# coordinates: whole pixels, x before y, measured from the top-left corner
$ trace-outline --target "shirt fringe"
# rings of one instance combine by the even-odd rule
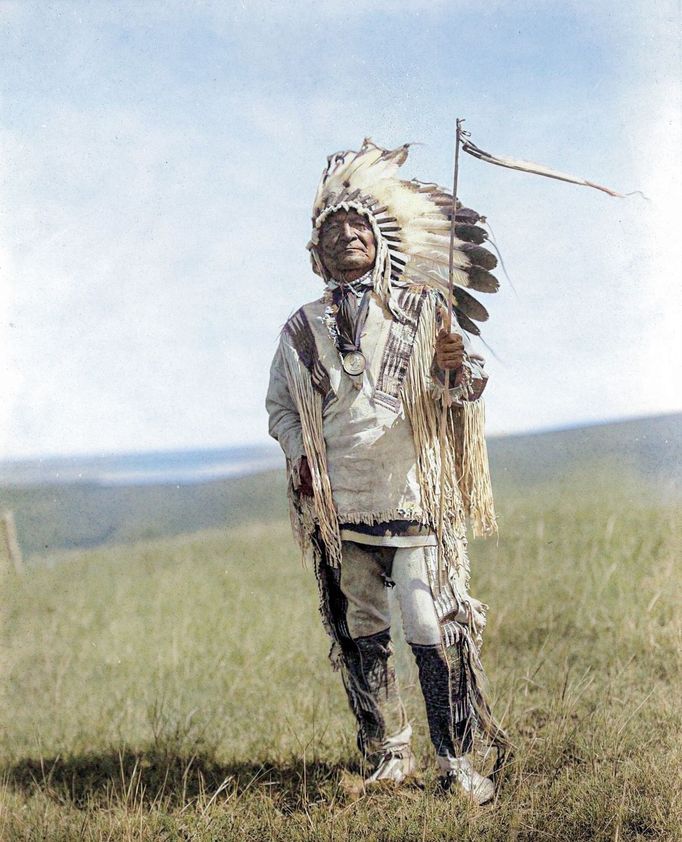
[[[360,512],[338,513],[338,519],[339,523],[346,524],[357,524],[372,525],[397,520],[407,520],[418,523],[421,525],[430,525],[430,520],[427,514],[420,509],[411,509],[396,508],[392,509],[375,512]]]

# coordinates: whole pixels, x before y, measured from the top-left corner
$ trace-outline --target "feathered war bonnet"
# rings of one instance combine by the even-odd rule
[[[313,231],[309,246],[314,271],[328,281],[319,252],[319,233],[326,219],[339,210],[354,210],[368,218],[376,240],[377,255],[373,272],[374,289],[387,304],[393,283],[426,285],[438,289],[447,301],[452,208],[452,194],[436,184],[397,178],[398,171],[407,159],[409,143],[390,151],[380,147],[367,137],[359,151],[338,152],[330,156],[317,190],[312,213]],[[475,211],[456,202],[453,262],[454,297],[452,302],[460,327],[476,336],[481,332],[474,322],[488,319],[487,310],[467,290],[491,293],[498,291],[499,283],[489,271],[497,265],[497,258],[481,245],[487,238],[487,232],[476,223],[486,220]]]

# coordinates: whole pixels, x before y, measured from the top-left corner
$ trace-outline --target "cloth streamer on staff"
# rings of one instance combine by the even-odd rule
[[[624,198],[624,195],[594,182],[549,168],[543,165],[518,159],[500,156],[495,156],[481,149],[469,140],[463,139],[460,145],[463,151],[485,162],[511,169],[530,173],[597,189],[614,197]]]

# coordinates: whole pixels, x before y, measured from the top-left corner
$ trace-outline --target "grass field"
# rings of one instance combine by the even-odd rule
[[[24,577],[4,576],[2,735],[0,745],[0,839],[5,840],[344,840],[674,840],[682,837],[680,627],[679,510],[659,502],[652,508],[612,478],[588,478],[568,492],[566,483],[535,487],[520,494],[507,489],[499,501],[501,538],[472,545],[473,593],[492,605],[483,654],[497,710],[517,746],[495,804],[478,809],[459,797],[439,797],[415,671],[403,647],[398,651],[402,688],[416,732],[415,748],[424,767],[424,786],[368,795],[358,791],[354,728],[338,676],[329,667],[312,572],[302,568],[286,523],[281,520],[136,544],[66,552],[50,567],[36,559]]]

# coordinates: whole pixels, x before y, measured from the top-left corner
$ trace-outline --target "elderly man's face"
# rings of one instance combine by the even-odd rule
[[[350,282],[361,277],[373,267],[376,257],[376,242],[368,219],[354,210],[340,210],[329,216],[322,225],[319,238],[319,252],[326,271],[339,283]]]

